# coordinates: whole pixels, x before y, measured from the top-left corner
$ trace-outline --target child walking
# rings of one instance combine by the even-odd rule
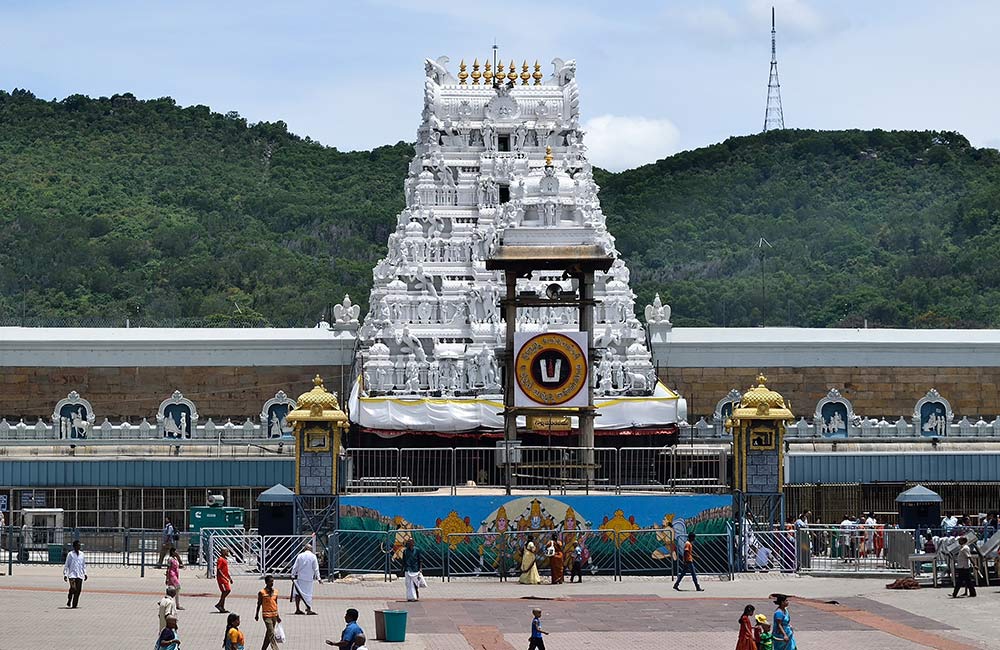
[[[245,650],[245,636],[239,628],[240,622],[240,618],[238,614],[234,613],[230,613],[227,618],[227,626],[224,638],[224,650]]]
[[[755,617],[754,619],[755,607],[749,603],[745,608],[739,620],[739,634],[736,647],[736,650],[758,650],[756,630],[754,626]]]
[[[758,650],[773,650],[773,635],[771,631],[771,626],[765,614],[759,614],[755,616],[757,623],[756,627],[759,633],[758,640]]]
[[[528,650],[545,650],[543,636],[549,633],[541,628],[541,622],[542,610],[537,608],[532,610],[533,618],[531,625],[531,635],[529,639],[529,643]]]

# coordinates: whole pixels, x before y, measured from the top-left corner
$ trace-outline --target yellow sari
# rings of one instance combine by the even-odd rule
[[[522,551],[521,568],[521,572],[519,580],[520,584],[541,584],[540,575],[538,571],[535,553],[527,548]]]

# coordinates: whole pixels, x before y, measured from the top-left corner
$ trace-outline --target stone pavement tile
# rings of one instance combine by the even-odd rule
[[[895,608],[906,611],[918,616],[925,616],[937,621],[947,621],[960,629],[953,633],[941,632],[945,636],[962,640],[969,639],[975,640],[984,648],[995,650],[1000,647],[1000,623],[998,623],[997,606],[1000,599],[1000,590],[994,586],[978,588],[979,596],[973,599],[966,598],[954,599],[949,598],[950,589],[929,589],[896,591],[882,590],[866,594],[867,599],[890,605]]]
[[[843,607],[857,609],[888,618],[896,622],[905,624],[918,629],[931,630],[956,630],[954,626],[931,619],[924,615],[919,615],[867,597],[849,597],[836,601]]]

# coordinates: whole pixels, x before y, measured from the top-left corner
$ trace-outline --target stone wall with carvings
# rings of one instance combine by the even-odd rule
[[[872,367],[771,367],[753,368],[697,367],[659,368],[659,376],[661,381],[688,399],[688,418],[692,423],[701,416],[711,416],[718,401],[732,388],[744,391],[754,383],[759,370],[768,377],[768,385],[781,392],[791,403],[793,412],[798,416],[811,417],[816,403],[832,388],[838,389],[844,397],[852,402],[855,412],[870,417],[910,416],[915,402],[934,387],[950,401],[955,413],[965,415],[981,415],[989,419],[1000,414],[1000,367]]]
[[[294,397],[310,389],[314,374],[320,374],[330,390],[345,395],[350,389],[349,366],[318,365],[314,367],[281,366],[127,367],[70,368],[48,367],[4,367],[0,373],[0,416],[15,424],[21,418],[32,421],[39,417],[49,420],[55,403],[73,389],[92,403],[98,425],[106,418],[114,422],[128,420],[135,423],[146,417],[153,423],[160,403],[177,389],[196,404],[201,421],[210,418],[221,424],[229,418],[240,421],[260,413],[262,404],[281,390]]]

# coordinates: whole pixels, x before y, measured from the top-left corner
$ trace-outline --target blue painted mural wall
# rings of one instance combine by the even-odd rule
[[[341,528],[418,528],[457,527],[466,532],[490,532],[508,525],[512,529],[530,530],[575,528],[656,529],[679,519],[687,520],[689,529],[701,527],[721,528],[730,517],[732,498],[728,495],[655,496],[651,495],[507,496],[471,496],[346,496],[341,499]]]

